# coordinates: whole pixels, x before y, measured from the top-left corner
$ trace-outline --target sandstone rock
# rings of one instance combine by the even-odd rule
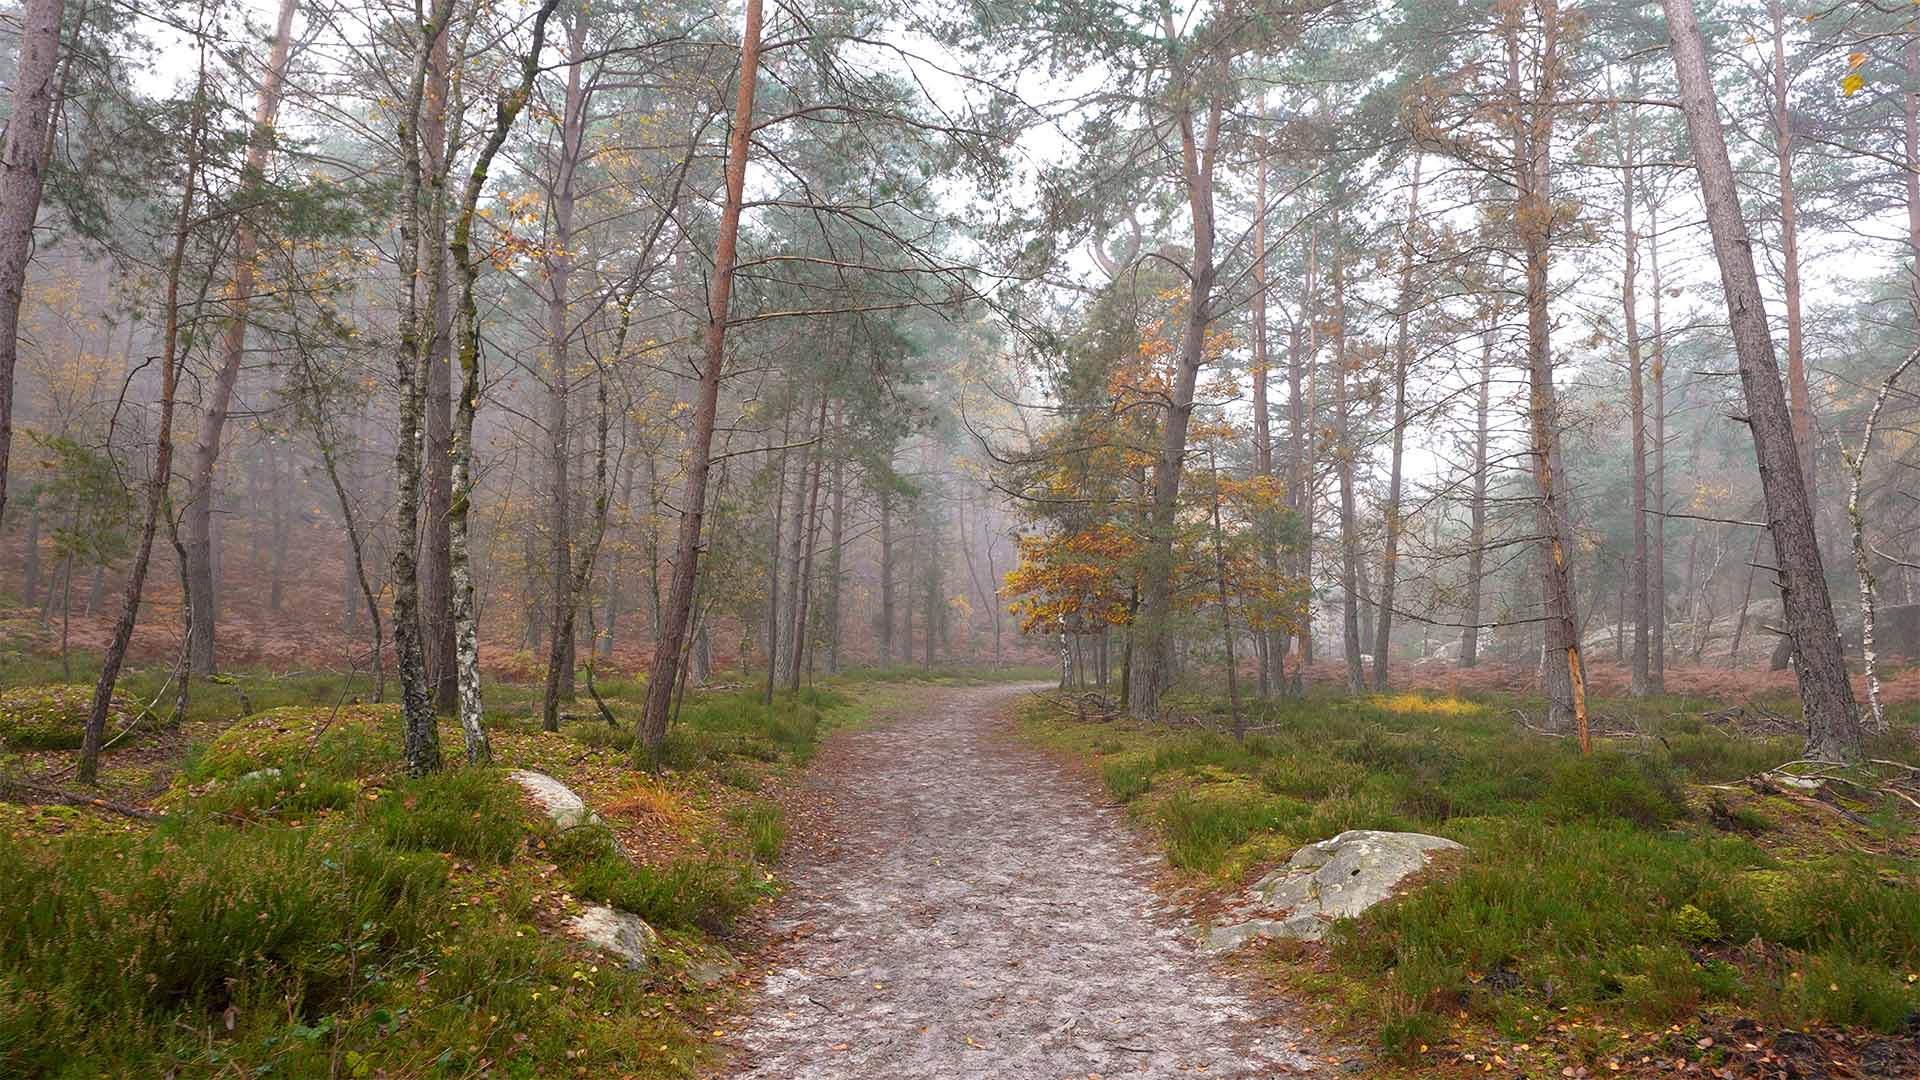
[[[1434,853],[1467,850],[1451,840],[1418,833],[1352,830],[1299,849],[1285,866],[1261,879],[1248,894],[1248,906],[1261,913],[1261,917],[1220,924],[1208,935],[1206,945],[1213,950],[1232,949],[1258,936],[1318,942],[1327,935],[1333,920],[1354,917],[1395,895],[1397,889],[1410,877],[1425,869]]]
[[[590,810],[582,799],[565,785],[553,777],[536,771],[520,769],[509,774],[545,812],[558,828],[565,829],[599,822],[600,818]]]
[[[600,905],[591,905],[568,921],[568,928],[589,944],[620,957],[634,970],[644,970],[650,966],[652,953],[659,941],[657,933],[651,926],[637,915]]]

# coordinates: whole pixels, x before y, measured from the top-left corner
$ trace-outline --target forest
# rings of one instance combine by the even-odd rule
[[[19,0],[0,23],[0,523],[0,1075],[398,1077],[1482,1076],[1919,1076],[1920,1049],[1920,32],[1906,6],[1749,0],[726,0],[307,0]]]

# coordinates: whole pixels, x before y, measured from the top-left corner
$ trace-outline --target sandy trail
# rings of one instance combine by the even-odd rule
[[[995,687],[939,691],[908,715],[837,738],[816,780],[836,807],[833,846],[800,868],[775,932],[793,935],[734,1036],[733,1077],[909,1080],[963,1078],[1276,1077],[1315,1071],[1296,1031],[1201,957],[1148,883],[1161,864],[1124,825],[1118,810],[1100,807],[1043,755],[1017,742],[998,720],[1019,689]]]

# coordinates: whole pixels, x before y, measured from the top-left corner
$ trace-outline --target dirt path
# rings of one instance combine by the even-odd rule
[[[932,1080],[955,1078],[1274,1077],[1314,1071],[1314,1063],[1297,1051],[1299,1036],[1198,955],[1147,883],[1161,863],[1130,834],[1116,810],[1094,806],[1084,790],[1042,755],[1018,743],[998,721],[1018,689],[995,688],[940,691],[909,716],[838,737],[817,774],[836,808],[835,845],[801,867],[776,932],[793,936],[736,1035],[735,1078]]]

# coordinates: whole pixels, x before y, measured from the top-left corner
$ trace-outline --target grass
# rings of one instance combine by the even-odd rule
[[[1892,1032],[1920,1025],[1920,860],[1904,826],[1885,812],[1864,830],[1804,804],[1759,797],[1732,782],[1798,756],[1797,738],[1745,736],[1710,725],[1677,701],[1598,703],[1611,716],[1629,712],[1650,737],[1600,743],[1593,755],[1517,727],[1509,710],[1530,702],[1404,694],[1277,701],[1258,705],[1244,744],[1216,731],[1077,721],[1040,701],[1023,718],[1031,738],[1081,756],[1096,766],[1109,794],[1159,835],[1173,866],[1225,888],[1303,844],[1352,828],[1411,829],[1455,838],[1473,851],[1462,870],[1345,925],[1323,971],[1295,965],[1300,981],[1338,999],[1392,1051],[1413,1055],[1466,1017],[1519,1039],[1536,1038],[1562,1009],[1591,1010],[1651,1025],[1684,1020],[1704,1009],[1742,1010],[1783,1024],[1832,1023]],[[1908,707],[1874,754],[1913,761],[1920,710]],[[1174,706],[1205,717],[1224,712],[1224,703],[1196,696]]]
[[[0,1075],[30,1077],[186,1075],[500,1077],[564,1075],[696,1076],[708,1053],[704,1018],[729,993],[688,974],[747,910],[777,889],[771,870],[787,838],[779,805],[753,793],[810,758],[828,726],[861,716],[863,705],[850,691],[827,688],[780,696],[769,710],[752,694],[691,694],[655,776],[632,769],[629,731],[580,720],[554,736],[523,720],[536,688],[488,687],[497,764],[409,779],[400,770],[398,707],[365,704],[365,686],[331,675],[283,679],[244,674],[197,686],[187,725],[173,740],[195,739],[155,807],[166,816],[151,827],[116,818],[86,828],[87,811],[62,808],[0,819],[19,826],[0,846]],[[606,824],[560,831],[530,809],[505,772],[525,766],[556,774],[601,808],[637,807],[613,825],[661,832],[668,850],[635,863]],[[646,917],[664,941],[651,973],[597,962],[554,925],[583,902],[607,903]],[[44,663],[0,657],[0,685],[24,681],[0,709],[11,752],[68,744],[58,724],[43,724],[44,702],[86,697],[87,687],[48,688]],[[162,676],[136,671],[127,679],[129,711],[160,694]],[[602,694],[639,696],[644,682],[601,679]],[[442,744],[457,755],[458,729],[444,723]],[[33,724],[56,732],[49,740],[18,737]],[[611,697],[617,713],[629,716],[637,701]]]

